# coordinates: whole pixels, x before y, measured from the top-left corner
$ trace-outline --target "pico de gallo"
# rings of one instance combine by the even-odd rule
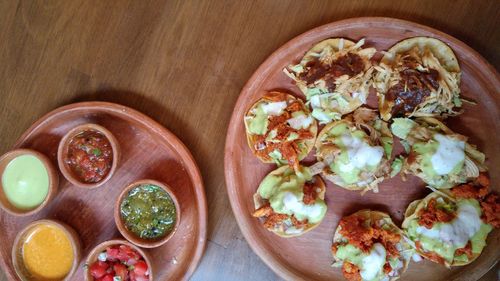
[[[101,181],[109,172],[111,168],[113,159],[113,153],[111,145],[105,135],[97,131],[89,130],[80,133],[72,138],[68,147],[68,157],[66,162],[76,176],[82,181],[86,183],[95,183]]]
[[[88,267],[90,274],[95,281],[150,281],[150,271],[145,260],[137,251],[126,245],[114,245],[109,247],[104,251],[99,254],[97,260]]]

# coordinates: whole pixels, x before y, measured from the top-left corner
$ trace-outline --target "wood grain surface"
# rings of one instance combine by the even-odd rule
[[[500,4],[497,0],[467,1],[385,1],[381,0],[365,1],[152,1],[119,0],[115,1],[6,1],[0,1],[0,105],[0,153],[5,152],[12,147],[16,139],[40,116],[59,106],[78,101],[101,100],[119,103],[136,109],[155,119],[179,137],[191,151],[199,166],[204,180],[209,208],[208,242],[206,253],[191,280],[274,280],[278,279],[249,248],[237,226],[230,208],[224,184],[223,158],[225,135],[232,110],[241,89],[259,65],[276,49],[292,38],[314,27],[341,19],[362,16],[386,16],[410,20],[436,28],[463,41],[483,55],[496,69],[500,69]],[[494,268],[482,279],[495,280],[499,277]]]

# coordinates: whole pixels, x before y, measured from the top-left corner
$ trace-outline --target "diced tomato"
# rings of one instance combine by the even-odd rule
[[[126,266],[122,264],[115,264],[113,267],[114,270],[116,275],[121,277],[121,280],[125,281],[127,278],[128,274],[128,270]]]
[[[146,263],[143,261],[138,261],[134,266],[134,272],[136,276],[136,277],[141,276],[146,276],[148,271],[148,267]]]
[[[113,281],[113,279],[114,275],[112,274],[108,274],[99,279],[96,281]]]
[[[136,251],[129,247],[125,245],[120,245],[118,251],[119,249],[119,253],[117,254],[117,258],[122,262],[126,263],[128,265],[134,265],[141,257]]]
[[[106,249],[107,259],[110,260],[115,261],[119,259],[119,255],[120,251],[119,249],[114,247],[111,247]]]
[[[92,264],[89,269],[92,276],[97,279],[102,277],[105,275],[108,268],[108,264],[104,262],[100,261],[99,261]]]

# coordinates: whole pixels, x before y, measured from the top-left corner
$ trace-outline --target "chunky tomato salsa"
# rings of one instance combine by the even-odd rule
[[[86,183],[95,183],[101,181],[109,172],[112,166],[113,156],[112,148],[110,143],[106,136],[99,132],[92,130],[87,130],[73,137],[68,146],[68,155],[66,162],[74,174],[82,181]]]

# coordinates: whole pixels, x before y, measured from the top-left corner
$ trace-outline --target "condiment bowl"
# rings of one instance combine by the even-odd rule
[[[153,248],[158,247],[166,243],[175,233],[180,223],[181,217],[181,211],[178,200],[173,191],[165,184],[155,180],[145,179],[134,182],[129,185],[122,191],[117,200],[115,204],[114,213],[115,222],[117,227],[120,232],[127,240],[136,245],[141,247],[148,248]],[[148,239],[142,238],[127,229],[121,215],[121,205],[123,201],[128,195],[131,190],[136,187],[142,185],[154,185],[159,187],[163,189],[169,195],[173,202],[175,206],[176,210],[176,221],[174,226],[172,230],[166,235],[162,237],[155,239]]]
[[[120,157],[120,151],[118,142],[112,133],[105,128],[99,125],[91,123],[88,123],[77,126],[64,135],[59,144],[58,151],[58,156],[57,154],[59,168],[66,179],[74,185],[78,187],[90,189],[98,187],[107,182],[113,175],[117,167]],[[112,163],[111,167],[106,176],[99,181],[94,183],[87,183],[78,178],[69,166],[66,160],[68,159],[68,148],[73,138],[79,134],[86,131],[96,131],[104,135],[110,143],[113,155]]]
[[[7,212],[13,215],[20,216],[25,216],[32,215],[38,212],[42,209],[54,198],[57,193],[59,184],[59,176],[54,166],[47,156],[41,153],[31,149],[16,149],[11,151],[10,151],[0,157],[0,177],[2,177],[7,166],[13,159],[23,155],[30,155],[35,157],[42,162],[48,174],[49,183],[47,195],[40,205],[32,209],[20,209],[10,203],[4,191],[3,180],[0,180],[0,207]]]
[[[31,281],[30,275],[24,265],[22,249],[24,241],[32,234],[36,227],[43,225],[55,226],[64,232],[69,239],[73,250],[73,259],[70,271],[68,273],[62,280],[66,281],[70,279],[77,269],[81,258],[81,245],[79,237],[77,233],[73,228],[62,222],[55,220],[42,219],[31,223],[18,233],[14,241],[12,252],[12,262],[16,273],[19,278],[24,281]]]
[[[149,269],[149,280],[154,280],[153,274],[154,270],[152,266],[153,265],[147,253],[140,248],[133,244],[123,239],[113,239],[101,243],[94,247],[87,257],[85,264],[85,268],[84,275],[86,281],[92,281],[94,280],[89,269],[92,264],[98,260],[98,257],[101,252],[105,251],[108,247],[116,245],[125,245],[130,247],[139,253],[144,259]]]

